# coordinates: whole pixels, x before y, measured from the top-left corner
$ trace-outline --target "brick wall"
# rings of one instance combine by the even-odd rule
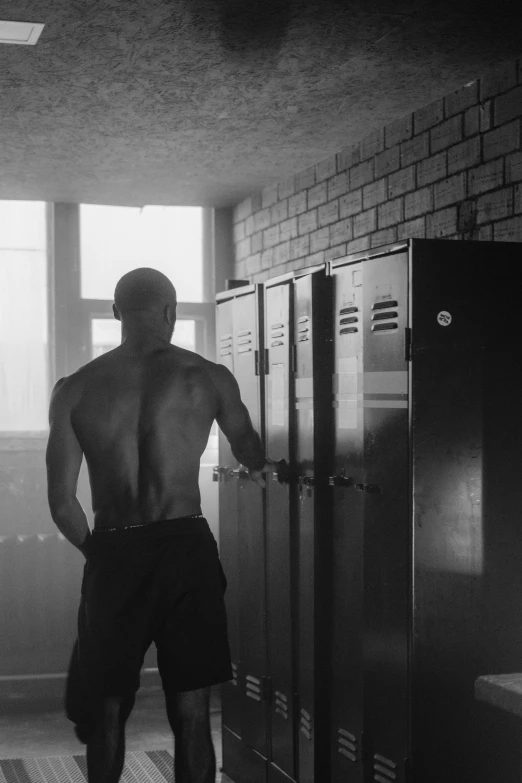
[[[257,282],[281,273],[380,245],[411,237],[508,241],[522,241],[522,60],[508,63],[487,76],[464,86],[456,92],[386,126],[358,143],[278,184],[269,187],[238,204],[234,211],[235,275]]]

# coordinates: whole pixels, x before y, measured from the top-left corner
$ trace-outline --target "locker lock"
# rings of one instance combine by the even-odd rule
[[[229,470],[228,474],[230,478],[243,479],[248,479],[250,476],[248,471],[244,468],[233,469]]]
[[[229,472],[229,468],[222,466],[214,466],[212,473],[212,478],[214,482],[221,482],[225,481],[227,476]]]

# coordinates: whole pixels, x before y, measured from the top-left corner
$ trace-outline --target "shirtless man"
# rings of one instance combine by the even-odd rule
[[[252,479],[264,487],[263,473],[272,468],[240,396],[237,382],[227,369],[171,344],[176,316],[176,292],[167,277],[147,267],[124,275],[115,289],[114,315],[122,324],[122,344],[55,384],[50,405],[50,432],[47,453],[48,495],[52,518],[65,537],[85,555],[77,638],[70,663],[66,694],[66,710],[80,740],[87,745],[88,783],[117,783],[123,770],[125,748],[124,727],[133,707],[145,651],[155,641],[169,722],[175,737],[175,778],[177,783],[215,783],[215,756],[210,731],[209,686],[232,678],[223,595],[227,587],[214,538],[201,513],[198,479],[200,462],[214,419],[227,437],[237,460],[248,468]],[[89,470],[95,528],[91,534],[85,514],[76,496],[77,481],[83,454]]]

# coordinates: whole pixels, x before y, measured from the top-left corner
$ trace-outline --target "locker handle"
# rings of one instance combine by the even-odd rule
[[[217,482],[225,481],[227,476],[229,475],[229,468],[225,466],[214,466],[212,473],[212,481]]]
[[[247,470],[243,468],[239,468],[235,469],[231,469],[228,473],[229,477],[234,478],[241,479],[245,479],[250,477],[249,474],[248,470]]]
[[[382,486],[374,484],[356,484],[354,488],[358,491],[367,493],[372,494],[383,494],[383,490]]]
[[[329,477],[329,486],[335,486],[354,487],[354,481],[352,477],[348,477],[344,475],[334,475]]]

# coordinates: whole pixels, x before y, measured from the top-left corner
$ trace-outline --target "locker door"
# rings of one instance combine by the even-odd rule
[[[408,656],[410,512],[409,503],[408,364],[406,358],[406,344],[408,321],[408,255],[404,253],[366,260],[363,264],[363,297],[364,343],[363,367],[364,419],[364,478],[363,482],[365,542],[364,561],[365,615],[365,732],[368,742],[368,765],[373,780],[392,779],[400,783],[405,780],[405,761],[408,755]]]
[[[233,456],[228,441],[219,429],[219,466],[214,471],[214,478],[219,481],[219,520],[220,556],[228,584],[225,596],[227,613],[229,639],[232,659],[233,679],[222,685],[222,714],[223,726],[240,736],[241,732],[241,675],[240,656],[239,621],[240,598],[241,594],[238,563],[238,526],[237,485],[230,477],[230,471],[237,468],[237,462]],[[234,299],[217,303],[217,360],[234,373],[233,337],[233,319]]]
[[[326,655],[330,598],[328,589],[331,535],[328,472],[332,446],[331,409],[331,375],[330,282],[323,269],[296,279],[294,283],[295,395],[296,470],[298,477],[296,504],[296,528],[298,539],[298,598],[297,691],[299,695],[299,725],[297,735],[298,761],[298,778],[301,783],[313,783],[318,780],[328,780],[328,710],[324,708],[328,696],[326,682],[329,662]]]
[[[334,302],[334,365],[333,388],[334,423],[334,474],[330,480],[333,495],[332,612],[332,689],[331,748],[332,783],[361,783],[363,779],[362,737],[363,733],[363,532],[364,495],[354,488],[363,481],[363,427],[362,384],[363,345],[362,322],[362,269],[361,262],[333,268]]]
[[[264,491],[241,472],[237,472],[238,502],[239,578],[241,588],[240,637],[243,679],[242,716],[242,740],[266,758],[267,752],[267,704],[263,679],[267,673],[265,541],[263,498]],[[234,372],[240,388],[243,401],[248,409],[255,429],[262,434],[261,404],[262,394],[259,372],[259,328],[260,290],[256,289],[251,294],[236,297],[234,316]]]
[[[272,685],[270,716],[270,763],[294,779],[293,639],[292,572],[294,560],[290,502],[290,484],[271,480],[267,484],[267,589],[269,668]],[[292,394],[290,365],[292,332],[291,311],[291,289],[289,283],[267,286],[265,296],[265,341],[268,359],[268,373],[266,377],[266,441],[268,456],[291,462],[290,438],[291,434],[290,407]],[[269,780],[277,778],[277,769],[269,770]]]

